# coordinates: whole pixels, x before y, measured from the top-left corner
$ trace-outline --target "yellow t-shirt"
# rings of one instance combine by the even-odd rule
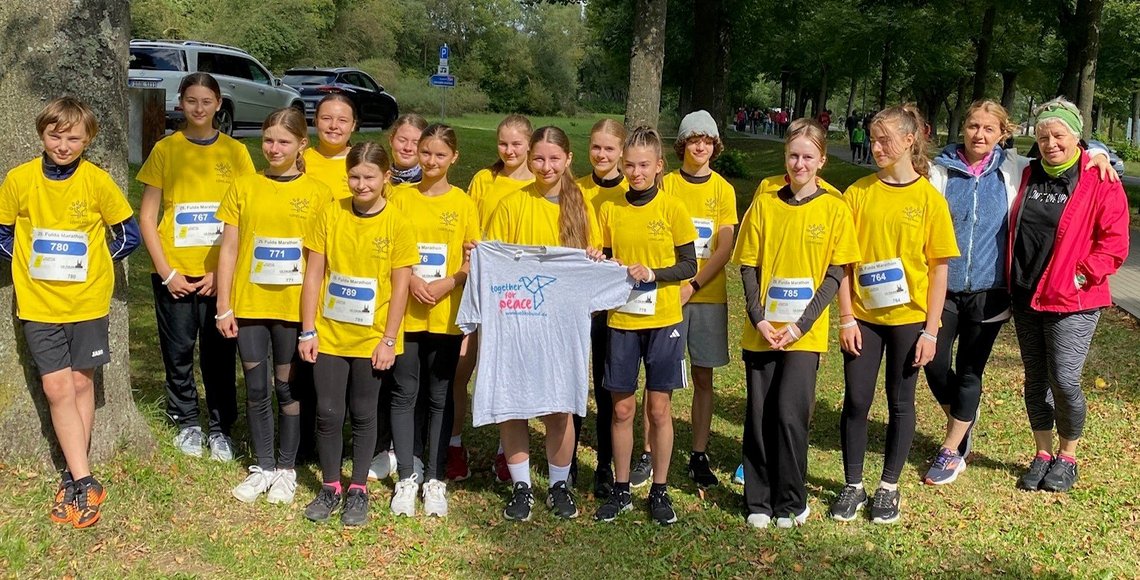
[[[676,264],[676,247],[696,241],[697,232],[683,203],[675,197],[659,191],[650,202],[640,207],[630,204],[624,196],[604,204],[599,220],[604,247],[612,248],[614,258],[626,265],[641,264],[650,268],[665,268]],[[626,330],[636,330],[662,328],[681,322],[680,281],[670,282],[655,282],[635,287],[634,296],[640,291],[647,292],[636,299],[654,303],[651,308],[643,308],[640,313],[623,312],[619,309],[609,311],[608,322],[610,327]]]
[[[138,181],[162,190],[162,210],[158,227],[163,252],[170,266],[185,276],[202,276],[217,269],[222,224],[215,217],[218,206],[235,178],[256,172],[246,146],[222,133],[213,144],[199,145],[188,141],[182,132],[178,131],[164,138],[157,143],[137,175]]]
[[[765,309],[765,316],[776,308],[782,293],[793,293],[794,300],[784,300],[784,304],[798,303],[800,307],[806,307],[822,281],[829,266],[839,266],[858,262],[859,250],[855,240],[853,220],[849,209],[840,196],[825,190],[817,197],[802,205],[791,205],[777,197],[778,188],[767,192],[763,184],[784,182],[781,175],[763,181],[741,224],[732,259],[738,264],[758,267],[760,271],[761,306]],[[792,351],[826,352],[828,343],[829,311],[826,307],[808,332],[786,349]],[[761,352],[770,350],[770,345],[745,316],[741,345],[744,350]],[[792,322],[768,320],[778,329]],[[776,293],[777,298],[772,298],[769,292]]]
[[[346,157],[336,157],[332,158],[326,157],[313,148],[306,148],[302,154],[305,165],[305,174],[315,178],[326,186],[332,194],[334,199],[342,199],[351,197],[352,193],[348,185]]]
[[[384,334],[392,290],[391,274],[394,269],[410,267],[419,261],[414,229],[406,216],[389,203],[379,214],[363,217],[354,214],[351,198],[328,203],[314,221],[310,234],[305,237],[305,249],[325,255],[325,269],[316,324],[320,353],[346,357],[369,358]],[[403,353],[403,324],[397,335],[396,354]]]
[[[501,175],[495,177],[489,169],[483,169],[476,173],[470,183],[467,191],[477,207],[480,218],[480,232],[487,232],[495,209],[506,196],[531,184],[534,180],[519,180]]]
[[[531,185],[522,190],[506,196],[497,207],[487,228],[484,238],[515,244],[561,246],[560,231],[558,223],[561,206],[546,199],[535,186]],[[600,247],[601,239],[597,219],[591,204],[586,203],[588,228],[587,245],[596,248]]]
[[[17,305],[17,317],[27,321],[62,324],[98,319],[108,314],[114,285],[114,272],[106,238],[106,227],[121,223],[132,216],[132,210],[121,190],[106,171],[82,159],[71,178],[60,181],[49,180],[43,174],[41,157],[12,168],[0,186],[0,224],[14,225],[12,275]],[[86,271],[81,268],[82,256],[86,256]]]
[[[463,243],[478,240],[480,235],[477,210],[473,201],[457,186],[442,195],[428,197],[413,186],[400,188],[401,192],[389,200],[411,221],[418,244],[420,261],[413,268],[413,273],[430,282],[453,275],[460,270],[464,262]],[[457,286],[454,290],[440,298],[433,307],[422,303],[410,296],[404,324],[406,332],[426,332],[457,335],[462,333],[455,324],[463,291],[463,286]]]
[[[229,301],[237,318],[264,319],[300,322],[301,285],[304,270],[303,241],[315,217],[330,199],[331,192],[322,182],[306,174],[288,182],[279,182],[259,174],[238,177],[222,201],[216,215],[226,225],[238,228],[239,242]]]
[[[790,182],[785,175],[775,175],[763,179],[755,191],[753,200],[762,193],[767,193],[774,194]],[[817,176],[816,183],[819,188],[842,198],[843,193],[828,182],[822,178]]]
[[[882,182],[874,173],[855,182],[844,192],[844,198],[852,212],[862,259],[855,266],[851,281],[854,292],[853,313],[857,319],[875,324],[895,326],[925,321],[928,301],[929,265],[932,260],[958,257],[959,253],[947,202],[924,176],[907,185],[893,185]],[[889,268],[873,274],[889,282],[892,292],[901,287],[897,282],[899,277],[905,279],[909,301],[897,305],[871,309],[865,306],[862,287],[873,285],[870,270],[879,270],[877,264]],[[889,262],[901,261],[901,276]],[[868,268],[860,276],[860,267]]]
[[[590,204],[597,215],[600,215],[602,205],[607,201],[612,201],[624,195],[629,189],[629,185],[627,180],[623,175],[617,185],[610,187],[602,187],[595,182],[592,173],[580,178],[576,181],[586,200]]]
[[[698,233],[697,249],[698,255],[698,271],[704,270],[708,258],[717,248],[720,227],[737,225],[736,201],[735,190],[724,178],[714,171],[706,182],[698,184],[687,182],[678,169],[666,175],[663,180],[663,190],[675,196],[684,203]],[[723,267],[689,299],[693,303],[707,303],[722,304],[727,303],[726,277]],[[707,241],[707,249],[701,249]]]

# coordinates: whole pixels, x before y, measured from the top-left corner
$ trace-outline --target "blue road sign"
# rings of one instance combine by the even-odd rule
[[[454,76],[448,75],[434,75],[430,77],[430,83],[432,86],[443,87],[456,87],[456,80]]]
[[[439,58],[444,61],[449,60],[449,48],[446,43],[440,47],[439,52]]]

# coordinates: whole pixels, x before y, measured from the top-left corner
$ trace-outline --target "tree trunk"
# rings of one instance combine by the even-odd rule
[[[974,69],[975,74],[972,95],[972,100],[976,101],[984,97],[987,82],[989,75],[989,62],[992,49],[997,7],[995,2],[991,0],[988,4],[983,16],[981,31],[975,42],[976,57]]]
[[[630,74],[629,91],[626,106],[625,124],[631,129],[640,125],[657,126],[659,116],[664,49],[667,0],[635,0],[634,11],[635,16],[630,63]]]
[[[693,78],[692,110],[704,109],[720,122],[729,117],[729,108],[726,102],[727,66],[730,27],[726,17],[722,0],[707,0],[700,3],[694,3],[693,17],[694,23],[693,33],[694,53],[692,58]]]
[[[828,77],[828,67],[825,62],[820,68],[820,87],[814,102],[813,109],[813,116],[818,117],[827,107]]]
[[[781,71],[780,78],[780,107],[781,111],[786,111],[787,107],[787,93],[789,88],[788,86],[790,73],[786,71]]]
[[[0,25],[7,40],[0,49],[0,103],[0,171],[6,172],[20,163],[37,156],[43,149],[31,122],[49,98],[70,93],[93,107],[101,128],[86,157],[111,173],[119,186],[126,192],[128,179],[126,129],[127,112],[126,83],[130,23],[128,0],[88,0],[78,4],[70,0],[8,0],[0,4]],[[39,377],[27,353],[20,320],[16,319],[10,264],[4,261],[0,269],[0,338],[0,438],[0,462],[35,462],[63,467]],[[110,320],[111,363],[96,373],[96,414],[89,457],[96,462],[107,460],[120,448],[143,454],[153,450],[154,439],[133,398],[130,379],[126,267],[123,263],[115,267],[115,289]],[[15,42],[16,37],[36,40]]]
[[[1004,71],[1002,74],[1002,80],[1003,84],[1002,89],[1001,105],[1008,111],[1012,111],[1016,94],[1016,83],[1019,75],[1019,71]]]
[[[881,64],[881,72],[878,103],[878,110],[882,110],[886,108],[889,83],[889,73],[892,56],[892,44],[890,39],[884,40],[883,53]]]
[[[857,90],[857,78],[853,75],[850,82],[849,96],[845,115],[844,119],[851,116],[854,110]]]
[[[1104,0],[1083,0],[1078,3],[1078,8],[1085,11],[1082,20],[1085,25],[1084,53],[1080,71],[1078,107],[1085,121],[1083,135],[1086,139],[1090,137],[1095,126],[1092,117],[1092,113],[1095,89],[1097,60],[1100,46],[1100,21],[1104,6]]]
[[[959,79],[956,94],[956,104],[950,111],[947,133],[947,143],[955,143],[960,142],[960,127],[967,108],[967,92],[969,84],[969,80],[966,76]]]
[[[1131,112],[1131,130],[1130,141],[1135,146],[1140,145],[1140,89],[1135,89],[1132,94],[1133,98]]]

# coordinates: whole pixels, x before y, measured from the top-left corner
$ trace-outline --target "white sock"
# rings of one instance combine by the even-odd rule
[[[557,466],[552,463],[548,463],[548,469],[550,486],[552,487],[559,482],[565,482],[568,478],[570,470],[570,464],[563,466]]]
[[[529,458],[519,463],[515,464],[508,463],[507,466],[511,476],[513,483],[524,482],[529,486],[531,483]]]
[[[857,489],[863,489],[863,483],[861,482],[854,484],[848,484]]]
[[[501,455],[505,452],[501,442],[500,442],[498,447],[497,454]]]
[[[885,481],[880,481],[879,488],[889,491],[896,491],[898,487],[897,483],[892,484],[884,482]]]
[[[462,447],[462,435],[456,435],[451,437],[449,442],[449,446],[454,447]]]

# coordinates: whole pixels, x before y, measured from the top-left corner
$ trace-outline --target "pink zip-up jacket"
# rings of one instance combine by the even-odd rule
[[[1096,166],[1081,172],[1078,182],[1062,213],[1056,232],[1053,252],[1030,301],[1030,306],[1037,311],[1061,313],[1076,312],[1113,305],[1108,279],[1124,263],[1129,251],[1129,216],[1127,198],[1121,182],[1101,181]],[[1022,204],[1032,170],[1028,166],[1024,171],[1019,189],[1010,211],[1010,231],[1006,264],[1007,280],[1011,280],[1010,273],[1014,249],[1020,223]],[[1088,153],[1082,150],[1078,166],[1083,168],[1088,162]],[[1076,276],[1083,273],[1087,280],[1083,287],[1077,287]]]

